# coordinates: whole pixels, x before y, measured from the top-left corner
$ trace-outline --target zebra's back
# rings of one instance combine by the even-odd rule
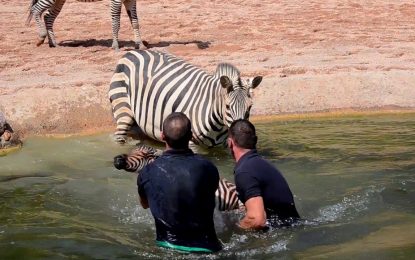
[[[215,91],[215,86],[213,76],[209,75],[204,71],[192,65],[177,57],[161,52],[147,50],[145,51],[135,50],[127,53],[123,57],[118,63],[111,81],[109,96],[113,106],[113,110],[118,126],[124,116],[129,116],[134,118],[135,122],[147,136],[157,140],[161,140],[161,128],[163,120],[171,113],[177,111],[183,112],[189,117],[192,122],[193,131],[197,134],[212,131],[208,121],[203,124],[193,124],[193,122],[201,122],[206,119],[206,115],[212,114],[212,108],[214,101]],[[132,122],[124,122],[128,125]]]

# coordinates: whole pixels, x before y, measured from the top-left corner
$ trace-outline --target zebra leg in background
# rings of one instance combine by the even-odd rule
[[[55,20],[59,14],[66,0],[56,0],[55,5],[52,6],[45,15],[44,18],[45,24],[46,26],[48,39],[49,47],[55,47],[57,46],[54,33],[53,30],[53,25]]]
[[[32,1],[32,5],[30,8],[30,13],[28,18],[27,19],[26,23],[28,26],[33,15],[35,17],[35,21],[38,29],[39,39],[36,45],[39,46],[43,44],[45,39],[47,35],[45,24],[42,20],[41,16],[43,12],[51,7],[55,4],[55,0],[51,0],[47,1]]]
[[[111,0],[111,7],[112,27],[112,31],[113,39],[112,48],[118,51],[119,49],[118,39],[118,35],[120,27],[120,23],[121,7],[121,0]]]
[[[139,23],[137,13],[136,4],[136,0],[125,0],[124,3],[125,8],[129,17],[134,33],[135,39],[135,48],[143,50],[147,48],[143,45],[139,29]]]

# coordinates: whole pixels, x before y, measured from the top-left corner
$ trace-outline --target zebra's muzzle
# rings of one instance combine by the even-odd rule
[[[121,155],[119,155],[115,157],[114,156],[114,161],[113,163],[115,168],[119,170],[125,170],[127,166],[127,160],[126,162],[127,155],[125,154]]]

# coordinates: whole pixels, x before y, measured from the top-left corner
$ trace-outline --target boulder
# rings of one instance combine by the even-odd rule
[[[0,112],[0,156],[6,155],[8,153],[15,150],[20,148],[22,145],[22,143],[17,133],[15,133],[10,125],[6,120],[4,114]]]

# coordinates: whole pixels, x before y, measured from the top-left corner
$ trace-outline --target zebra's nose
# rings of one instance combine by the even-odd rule
[[[127,165],[126,159],[126,155],[119,155],[115,157],[114,156],[114,161],[113,163],[115,168],[119,170],[126,169]]]

